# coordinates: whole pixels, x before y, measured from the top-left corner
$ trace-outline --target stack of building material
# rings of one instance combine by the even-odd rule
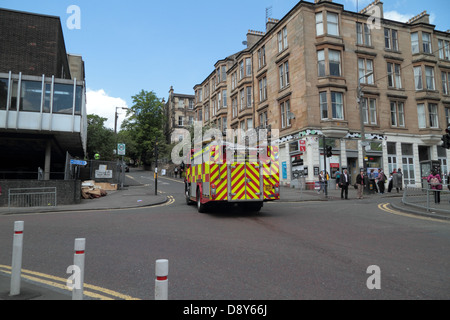
[[[81,194],[83,199],[92,199],[102,197],[107,195],[107,191],[112,191],[117,190],[117,186],[116,184],[104,183],[97,183],[93,180],[88,180],[90,181],[86,181],[82,182],[82,187]]]

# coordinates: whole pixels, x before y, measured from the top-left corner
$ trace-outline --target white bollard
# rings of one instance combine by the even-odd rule
[[[15,296],[20,295],[21,283],[22,254],[23,248],[23,241],[24,221],[16,221],[14,225],[13,251],[12,256],[12,264],[11,281],[10,296]]]
[[[156,276],[155,283],[155,300],[168,300],[168,260],[164,259],[161,259],[156,261],[156,273],[155,271]]]
[[[85,253],[85,244],[86,240],[83,238],[75,239],[75,243],[74,250],[75,250],[74,257],[74,266],[78,267],[79,273],[79,278],[72,290],[72,300],[83,300],[84,275]]]

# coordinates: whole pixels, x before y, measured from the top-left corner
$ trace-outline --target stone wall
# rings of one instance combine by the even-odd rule
[[[64,205],[77,204],[81,202],[81,180],[53,180],[49,181],[27,180],[0,180],[0,184],[2,192],[2,194],[0,197],[0,207],[4,207],[8,206],[8,193],[9,189],[24,188],[37,188],[56,187],[57,197],[57,205]]]

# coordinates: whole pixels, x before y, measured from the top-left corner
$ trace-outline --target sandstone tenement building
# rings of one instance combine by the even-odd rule
[[[326,161],[327,170],[332,173],[347,167],[354,180],[360,167],[382,168],[387,172],[402,167],[405,184],[420,185],[421,180],[420,161],[440,160],[443,173],[447,174],[449,151],[440,147],[441,137],[450,119],[450,32],[436,30],[430,22],[428,13],[423,12],[406,23],[384,19],[383,14],[383,3],[378,0],[359,12],[346,11],[343,5],[326,0],[311,2],[301,1],[280,20],[268,18],[265,32],[249,30],[247,36],[247,49],[217,61],[211,73],[194,87],[196,120],[224,129],[239,129],[266,128],[279,129],[281,152],[281,180],[288,185],[299,171],[305,173],[307,182],[317,181],[318,171],[323,169],[323,155],[322,136],[327,137],[326,144],[333,146],[333,156]],[[364,159],[361,141],[361,121],[369,143]]]

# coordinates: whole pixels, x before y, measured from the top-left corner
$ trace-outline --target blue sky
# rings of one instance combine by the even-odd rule
[[[133,103],[131,97],[143,89],[155,92],[158,97],[167,99],[170,86],[178,93],[193,94],[193,86],[206,78],[213,69],[215,62],[245,48],[242,44],[249,29],[264,31],[266,7],[272,7],[270,17],[280,19],[297,4],[299,0],[229,0],[225,2],[209,0],[178,1],[132,0],[127,1],[107,0],[0,0],[0,7],[10,9],[59,16],[62,23],[67,52],[82,55],[85,62],[88,93],[88,113],[94,113],[109,118],[106,126],[113,127],[115,107],[130,107]],[[432,23],[436,25],[438,30],[450,30],[450,21],[448,11],[448,0],[383,0],[385,17],[403,21],[426,10],[430,14]],[[80,8],[81,28],[70,30],[67,26],[67,21],[71,16],[66,9],[71,5],[76,5]],[[334,0],[344,5],[346,10],[356,11],[357,0]],[[359,0],[358,7],[359,11],[373,0]]]

